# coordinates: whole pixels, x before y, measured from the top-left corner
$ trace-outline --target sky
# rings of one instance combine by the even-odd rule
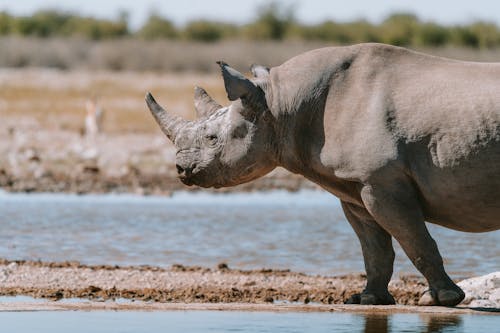
[[[119,12],[124,10],[129,13],[129,21],[132,29],[138,29],[152,12],[170,19],[180,26],[190,20],[204,18],[243,24],[252,20],[255,16],[257,7],[270,2],[265,0],[162,0],[63,0],[0,0],[0,11],[5,11],[17,15],[28,15],[37,10],[50,8],[70,11],[75,13],[103,18],[117,18]],[[316,23],[329,19],[340,21],[347,21],[355,19],[364,18],[376,23],[384,19],[388,14],[398,11],[412,12],[423,20],[447,24],[468,23],[475,20],[481,20],[493,22],[500,26],[500,1],[488,0],[461,1],[457,0],[367,0],[283,0],[279,3],[294,6],[297,19],[304,23]]]

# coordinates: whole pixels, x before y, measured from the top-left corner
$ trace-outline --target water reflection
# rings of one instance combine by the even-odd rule
[[[500,323],[500,316],[479,314],[459,315],[419,314],[414,313],[374,314],[358,314],[343,312],[306,312],[287,312],[283,313],[250,311],[251,312],[231,311],[117,311],[67,311],[25,312],[0,312],[0,320],[2,324],[2,332],[16,332],[87,333],[91,322],[92,332],[99,333],[117,332],[130,333],[149,331],[160,332],[207,333],[211,332],[226,333],[242,332],[281,333],[297,332],[320,333],[385,333],[389,332],[394,333],[406,332],[425,333],[492,332]]]
[[[436,316],[430,315],[420,315],[420,323],[415,323],[414,332],[430,333],[453,332],[459,331],[463,320],[457,315]],[[410,323],[406,323],[405,327],[399,327],[401,324],[401,320],[395,320],[394,315],[375,314],[377,315],[370,314],[368,315],[364,315],[364,333],[385,333],[406,331]],[[393,320],[395,321],[394,325],[390,325]],[[398,318],[405,315],[397,315]]]
[[[448,316],[426,316],[421,320],[426,322],[426,329],[427,327],[426,333],[437,333],[447,331],[449,331],[446,329],[452,327],[457,328],[461,326],[462,320],[459,316],[452,315]]]
[[[389,316],[387,315],[366,315],[364,318],[364,333],[382,333],[389,332]]]

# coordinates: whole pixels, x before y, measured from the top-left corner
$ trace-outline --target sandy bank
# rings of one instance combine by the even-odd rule
[[[124,267],[103,265],[99,266],[82,265],[76,262],[64,262],[60,263],[0,260],[0,296],[16,296],[23,295],[37,298],[37,300],[11,300],[0,302],[0,311],[71,310],[216,310],[263,311],[322,311],[378,312],[383,313],[406,312],[455,314],[480,312],[499,313],[499,308],[469,308],[466,304],[455,308],[437,307],[419,307],[414,305],[426,287],[423,279],[411,276],[403,276],[390,282],[390,290],[399,305],[393,306],[368,306],[344,305],[343,303],[352,293],[362,291],[366,278],[360,274],[330,277],[326,276],[315,276],[291,272],[287,270],[233,270],[222,264],[213,269],[175,265],[168,269],[150,266],[134,266]],[[75,298],[79,298],[78,302],[69,299]]]
[[[12,262],[3,260],[0,264],[0,295],[25,295],[56,300],[75,297],[93,300],[108,300],[118,298],[142,301],[188,303],[250,303],[254,304],[288,302],[331,304],[341,304],[353,293],[361,291],[365,283],[364,275],[349,275],[333,277],[307,275],[293,272],[267,269],[247,271],[229,269],[223,264],[214,269],[195,267],[174,266],[168,269],[148,266],[130,267],[100,266],[88,266],[70,262],[60,263],[45,263],[24,261]],[[390,289],[399,304],[415,304],[425,288],[424,280],[408,276],[391,281]]]

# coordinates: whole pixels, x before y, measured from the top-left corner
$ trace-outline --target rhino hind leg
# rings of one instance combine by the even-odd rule
[[[367,283],[366,287],[362,293],[352,295],[346,302],[346,304],[383,305],[395,304],[395,300],[389,292],[387,287],[393,272],[394,252],[392,245],[391,236],[375,222],[368,212],[363,208],[342,202],[342,207],[347,219],[356,233],[360,241],[367,274]]]
[[[438,305],[453,306],[459,304],[465,296],[464,292],[454,283],[444,270],[443,261],[435,242],[428,232],[416,193],[409,182],[407,183],[403,180],[392,182],[385,180],[382,186],[368,185],[363,188],[361,194],[364,203],[370,213],[381,227],[388,231],[399,243],[416,268],[422,273],[428,282],[430,292],[424,293],[418,305]]]

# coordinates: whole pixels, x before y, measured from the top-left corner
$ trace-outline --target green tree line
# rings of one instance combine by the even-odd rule
[[[301,24],[295,17],[293,10],[280,6],[276,2],[258,9],[254,20],[248,24],[240,25],[217,21],[203,20],[190,21],[182,27],[176,26],[171,20],[153,13],[139,30],[131,31],[125,14],[114,20],[99,19],[53,10],[39,11],[30,16],[15,16],[0,11],[0,36],[15,35],[41,37],[80,37],[95,40],[131,37],[146,39],[175,39],[192,41],[211,42],[227,39],[276,40],[315,40],[340,44],[349,44],[363,42],[379,42],[402,46],[428,47],[453,46],[476,48],[494,48],[500,46],[500,28],[494,23],[479,21],[461,25],[443,25],[433,22],[427,22],[410,13],[394,13],[380,23],[375,24],[365,20],[358,20],[350,22],[336,22],[331,20],[312,25]]]

